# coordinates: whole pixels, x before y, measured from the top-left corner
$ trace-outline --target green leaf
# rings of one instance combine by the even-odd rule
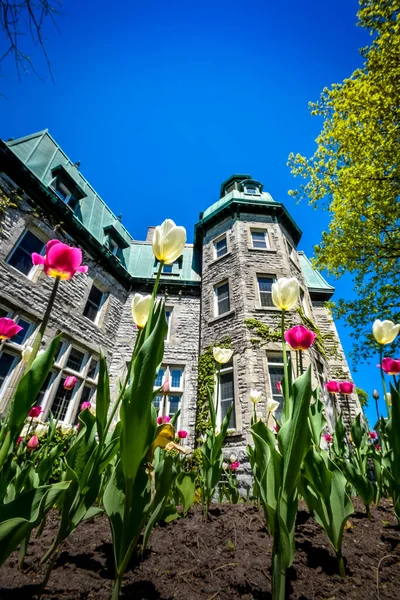
[[[183,472],[179,473],[176,479],[176,486],[178,490],[180,497],[182,501],[183,510],[184,516],[193,504],[195,498],[196,480],[196,473],[192,472]]]
[[[110,404],[110,392],[109,379],[107,365],[102,349],[100,349],[99,371],[96,396],[96,410],[97,430],[99,438],[99,443],[102,444],[104,440],[104,432],[107,421],[107,416]]]

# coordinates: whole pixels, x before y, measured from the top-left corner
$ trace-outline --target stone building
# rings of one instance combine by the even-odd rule
[[[276,334],[280,324],[280,313],[271,302],[271,285],[277,277],[296,276],[302,289],[299,306],[288,313],[287,324],[304,323],[319,329],[319,346],[307,353],[306,361],[312,363],[315,384],[334,378],[349,378],[349,371],[335,326],[324,304],[335,291],[312,266],[303,252],[296,250],[302,234],[284,206],[262,190],[264,185],[247,175],[234,175],[222,184],[220,198],[203,212],[195,226],[194,243],[185,246],[182,256],[172,265],[164,265],[159,293],[165,296],[169,327],[163,365],[155,382],[155,388],[169,378],[171,386],[167,409],[171,416],[180,408],[179,427],[188,429],[193,443],[197,406],[198,358],[209,346],[224,341],[234,348],[233,361],[222,369],[220,419],[233,401],[233,407],[227,447],[243,459],[244,446],[250,441],[249,428],[252,407],[248,399],[251,387],[263,391],[263,400],[257,407],[260,416],[266,416],[265,401],[269,398],[282,399],[277,386],[283,374],[282,350]],[[0,358],[0,411],[4,412],[22,368],[21,349],[32,341],[43,316],[53,283],[39,267],[32,267],[31,252],[44,252],[46,242],[54,237],[84,250],[84,264],[90,265],[88,273],[61,282],[44,343],[61,331],[63,342],[59,349],[54,367],[38,398],[46,417],[51,409],[55,414],[60,407],[65,377],[73,373],[78,379],[61,416],[67,422],[75,422],[81,401],[95,399],[99,351],[102,346],[108,362],[112,387],[115,392],[118,378],[125,376],[136,332],[131,316],[131,301],[135,292],[150,293],[158,266],[152,252],[153,227],[149,227],[145,241],[136,241],[80,172],[79,165],[70,160],[46,130],[23,138],[0,143],[0,202],[1,224],[0,247],[0,312],[17,320],[24,330],[2,346]],[[348,406],[353,415],[361,410],[357,397],[353,395]],[[332,398],[324,397],[328,414],[333,420],[335,409]],[[292,351],[293,366],[297,359]]]

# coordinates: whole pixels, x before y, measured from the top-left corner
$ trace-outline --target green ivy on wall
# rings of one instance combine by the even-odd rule
[[[202,436],[210,425],[209,417],[208,394],[208,389],[212,395],[214,393],[214,386],[215,362],[213,355],[213,348],[217,346],[223,348],[231,348],[231,338],[225,337],[224,339],[214,344],[207,347],[203,353],[199,356],[198,365],[198,382],[197,403],[196,426],[196,436]]]

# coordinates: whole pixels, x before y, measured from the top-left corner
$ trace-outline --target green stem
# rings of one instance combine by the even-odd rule
[[[54,303],[60,280],[60,277],[56,277],[54,283],[53,287],[46,310],[40,327],[33,344],[32,352],[29,359],[27,363],[26,370],[30,368],[33,362],[36,357],[40,347],[41,342],[47,326],[52,308]]]
[[[122,582],[122,579],[123,575],[119,573],[117,573],[113,588],[112,596],[112,600],[119,600]]]
[[[282,568],[281,563],[280,557],[278,553],[273,555],[272,578],[272,600],[285,600],[286,575],[286,571]]]
[[[377,416],[377,420],[379,423],[380,419],[380,415],[378,405],[378,399],[375,399],[376,408]]]
[[[215,418],[214,437],[216,434],[216,423],[217,419],[219,402],[220,382],[220,376],[221,364],[217,362],[217,382],[216,399],[215,414],[216,420]]]
[[[134,483],[132,479],[127,479],[125,485],[125,493],[124,510],[122,526],[122,532],[120,550],[120,556],[125,558],[126,554],[126,549],[130,546],[129,539],[129,521],[130,515],[133,496],[133,483]],[[120,587],[125,570],[124,564],[122,564],[117,566],[117,581],[119,576],[121,580],[119,587]]]
[[[345,567],[344,565],[344,561],[343,557],[339,551],[337,554],[338,565],[339,569],[339,573],[341,577],[345,577],[346,575]]]
[[[282,390],[284,399],[284,403],[283,412],[285,416],[285,420],[288,420],[290,416],[289,413],[289,395],[288,384],[289,386],[288,377],[288,369],[286,349],[286,341],[284,336],[285,330],[285,311],[286,310],[282,309],[281,326],[281,333],[283,352],[284,376],[284,385],[282,386]]]
[[[384,398],[386,405],[388,417],[389,417],[390,413],[390,409],[389,404],[387,397],[387,391],[383,368],[382,366],[383,356],[383,346],[384,345],[380,344],[380,370],[381,374],[384,397]]]
[[[145,340],[149,336],[151,323],[153,312],[154,305],[159,283],[160,278],[162,269],[165,261],[160,261],[158,270],[152,292],[149,310],[149,314],[145,329]]]
[[[304,371],[303,370],[303,359],[302,350],[299,350],[299,361],[300,371],[300,375],[302,375]]]

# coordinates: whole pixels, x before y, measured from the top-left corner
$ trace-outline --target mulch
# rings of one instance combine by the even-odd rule
[[[158,526],[152,532],[149,546],[142,559],[133,561],[125,576],[121,598],[128,600],[271,600],[271,553],[272,541],[266,530],[262,511],[249,503],[236,505],[212,505],[210,519],[205,523],[199,506],[194,507],[185,519],[179,519],[165,526]],[[347,578],[339,577],[335,555],[323,531],[301,503],[296,526],[296,554],[294,563],[288,572],[287,598],[291,600],[400,600],[400,528],[397,524],[390,502],[383,500],[378,508],[372,508],[371,520],[367,518],[361,502],[355,500],[355,514],[350,518],[351,526],[345,531],[343,549],[346,564]],[[41,600],[110,600],[113,581],[113,558],[109,526],[106,518],[102,515],[93,521],[81,524],[74,534],[63,545]],[[31,541],[22,571],[18,570],[18,556],[15,552],[0,570],[0,600],[27,600],[33,598],[38,591],[46,569],[39,566],[40,559],[48,548],[57,528],[58,520],[57,514],[52,512],[41,538]]]

